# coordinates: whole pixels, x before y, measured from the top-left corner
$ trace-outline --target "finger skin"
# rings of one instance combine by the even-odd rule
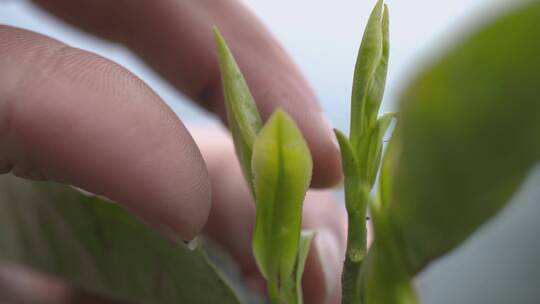
[[[15,175],[36,179],[45,179],[70,184],[117,201],[153,227],[173,238],[191,239],[201,230],[206,221],[210,206],[210,187],[205,164],[191,136],[174,114],[158,96],[141,81],[123,68],[98,56],[68,46],[38,34],[6,26],[0,26],[0,167],[5,172],[12,171]]]
[[[257,268],[251,249],[252,233],[255,222],[255,208],[248,188],[243,178],[239,164],[234,155],[234,148],[229,134],[217,128],[192,128],[190,130],[196,141],[207,164],[211,180],[213,196],[212,207],[208,222],[204,232],[227,249],[240,264],[244,275],[255,289],[264,290],[264,282]],[[305,303],[316,304],[330,303],[335,304],[340,303],[340,278],[346,240],[346,217],[342,206],[336,203],[331,192],[327,191],[309,191],[304,204],[303,227],[314,230],[316,234],[307,262],[303,280]]]
[[[321,116],[321,110],[311,89],[287,54],[254,15],[237,0],[209,0],[187,1],[171,0],[149,1],[139,0],[121,1],[99,0],[33,0],[39,5],[62,19],[87,31],[123,43],[130,48],[185,94],[225,119],[225,115],[217,57],[212,35],[212,27],[217,26],[223,34],[231,48],[245,76],[264,119],[268,118],[277,107],[283,107],[298,123],[311,149],[314,160],[314,177],[312,185],[316,187],[332,186],[341,179],[341,171],[339,153],[330,125]]]

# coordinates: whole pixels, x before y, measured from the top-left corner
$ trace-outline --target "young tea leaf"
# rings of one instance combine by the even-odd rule
[[[383,0],[379,0],[374,8],[368,21],[358,54],[354,75],[351,103],[351,123],[350,134],[351,144],[358,151],[361,138],[368,129],[375,124],[379,107],[382,100],[385,85],[388,62],[389,48],[389,41],[388,32],[389,24],[388,11],[385,5],[383,14]]]
[[[369,185],[374,185],[377,174],[381,163],[381,159],[383,143],[383,138],[387,131],[393,119],[396,115],[396,113],[386,113],[378,119],[375,126],[371,130],[366,142],[366,147],[361,149],[361,153],[364,157],[360,165],[365,168],[367,174],[366,179]]]
[[[382,56],[373,76],[365,104],[368,126],[372,126],[375,124],[384,94],[385,90],[389,59],[390,52],[389,37],[389,14],[388,7],[384,5],[382,21],[381,25],[382,29]]]
[[[416,273],[432,260],[444,254],[462,242],[480,226],[503,208],[524,180],[533,166],[540,161],[540,55],[540,40],[537,33],[540,28],[540,1],[527,1],[515,11],[487,25],[454,48],[417,79],[404,95],[400,120],[401,153],[399,165],[396,169],[395,198],[400,202],[388,206],[392,224],[399,235],[410,271]]]
[[[262,122],[253,98],[242,74],[231,52],[223,38],[217,29],[214,29],[215,39],[218,50],[224,96],[227,113],[228,124],[234,140],[236,151],[248,184],[252,187],[252,175],[251,164],[253,145],[256,137],[262,126]]]
[[[301,227],[303,200],[311,180],[312,162],[310,151],[300,131],[292,119],[283,110],[278,110],[272,116],[258,135],[254,145],[252,164],[256,202],[256,222],[254,234],[253,247],[255,257],[260,270],[269,282],[282,282],[291,277],[297,256]]]

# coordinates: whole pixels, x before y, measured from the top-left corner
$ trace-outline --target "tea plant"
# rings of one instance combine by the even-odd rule
[[[301,233],[302,208],[305,194],[310,184],[312,171],[312,161],[309,149],[300,131],[292,119],[283,110],[277,110],[263,127],[261,120],[250,92],[240,71],[231,53],[220,34],[215,30],[216,43],[218,47],[228,121],[241,165],[256,202],[256,221],[253,242],[253,251],[258,267],[267,282],[269,296],[273,303],[302,303],[301,278],[311,239],[314,235],[307,231]]]
[[[521,58],[530,58],[527,42],[510,36],[509,30],[524,30],[518,38],[526,37],[526,22],[518,23],[520,19],[530,20],[538,13],[540,5],[536,2],[478,33],[420,80],[404,97],[402,118],[383,158],[383,137],[396,114],[390,113],[377,117],[384,93],[389,57],[389,9],[379,0],[369,18],[359,52],[355,69],[351,105],[350,138],[335,130],[340,147],[343,167],[346,205],[348,216],[348,237],[343,273],[343,303],[407,304],[418,303],[411,280],[427,263],[457,246],[506,203],[532,164],[540,158],[540,149],[526,152],[517,131],[529,134],[540,127],[529,114],[509,108],[497,93],[517,98],[530,107],[539,107],[532,86],[504,77],[516,68],[533,73],[531,67],[507,65],[502,58],[519,63]],[[311,170],[311,158],[302,137],[292,121],[279,109],[260,132],[261,123],[251,94],[231,54],[220,35],[216,31],[229,122],[238,153],[248,182],[252,187],[257,205],[257,219],[254,241],[254,253],[261,271],[268,281],[269,295],[272,303],[298,303],[298,298],[287,294],[302,291],[288,287],[297,251],[301,219],[301,201],[309,183],[306,173]],[[519,145],[505,147],[502,140],[495,139],[488,133],[504,124]],[[375,239],[372,248],[367,249],[365,220],[368,208],[372,216]],[[469,72],[481,79],[478,83],[461,84],[459,80],[465,63],[471,64]],[[290,157],[300,164],[309,160],[309,166],[301,165],[274,173],[280,169],[279,160],[286,164]],[[287,263],[269,262],[264,259],[264,249],[278,257],[287,256]],[[268,135],[278,119],[288,122],[286,132],[273,131],[274,137]],[[528,129],[511,125],[519,120],[516,112],[528,117]],[[295,149],[295,156],[285,154],[281,151],[293,143],[303,147]],[[294,232],[288,242],[276,242],[283,231]],[[512,82],[512,89],[494,88],[492,84]],[[508,163],[510,157],[524,154],[526,161]],[[378,193],[371,196],[382,163]],[[486,67],[499,67],[498,74],[487,75]],[[529,94],[517,96],[511,93],[516,86]],[[508,171],[503,175],[492,171],[503,164]],[[498,46],[497,52],[483,53],[487,46]],[[282,139],[285,133],[291,134],[292,142]],[[272,276],[268,276],[271,263],[276,271]],[[502,40],[496,32],[508,34]],[[540,67],[533,64],[536,76]],[[251,150],[260,151],[260,158]],[[261,233],[264,225],[268,234]],[[290,183],[291,179],[301,183]],[[295,227],[290,230],[281,227]]]
[[[489,22],[447,51],[411,81],[400,100],[399,120],[386,152],[382,152],[382,137],[395,114],[378,115],[384,90],[388,57],[388,11],[379,0],[368,22],[355,69],[352,101],[350,137],[335,131],[341,147],[349,230],[343,275],[343,303],[385,304],[418,303],[411,280],[430,263],[457,247],[506,205],[540,159],[540,55],[540,41],[537,37],[540,27],[540,0],[522,2],[516,9]],[[97,197],[88,197],[65,185],[27,181],[3,175],[0,179],[0,262],[17,263],[67,281],[78,288],[127,303],[241,303],[243,298],[239,288],[232,288],[230,276],[217,269],[200,247],[192,251],[182,244],[171,243],[146,227],[117,205],[108,203]],[[268,282],[268,292],[272,303],[302,303],[301,277],[313,233],[301,231],[301,213],[304,195],[310,182],[312,163],[308,148],[293,120],[280,109],[264,125],[248,88],[230,52],[216,31],[229,124],[244,173],[256,202],[256,224],[252,249],[259,269]],[[373,222],[374,242],[368,250],[366,243],[366,216],[368,208]]]
[[[312,168],[310,152],[300,132],[292,120],[281,110],[277,110],[263,128],[255,103],[247,85],[231,53],[220,34],[215,30],[216,40],[218,48],[228,120],[238,156],[248,183],[251,187],[256,203],[257,216],[253,244],[253,251],[261,272],[268,281],[269,296],[273,303],[301,303],[301,289],[293,286],[296,278],[297,287],[300,283],[300,275],[291,276],[295,264],[302,268],[304,261],[297,261],[301,219],[302,202],[308,187]],[[346,204],[349,217],[348,245],[345,263],[343,281],[344,303],[360,303],[360,291],[357,287],[362,263],[367,250],[365,218],[370,196],[378,170],[382,152],[382,139],[395,114],[391,113],[377,118],[384,91],[389,55],[389,23],[388,8],[379,1],[370,17],[361,46],[356,67],[353,88],[350,142],[340,131],[335,131],[342,150],[342,160],[345,179]]]

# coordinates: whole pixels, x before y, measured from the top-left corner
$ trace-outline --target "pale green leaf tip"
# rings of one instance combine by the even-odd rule
[[[275,118],[273,119],[286,120],[293,121],[292,117],[282,108],[280,107],[278,107],[274,112],[272,115],[270,119]]]
[[[273,112],[273,113],[269,119],[268,120],[266,124],[273,123],[280,123],[278,124],[284,123],[293,126],[302,136],[303,141],[305,142],[305,139],[300,129],[295,121],[283,108],[279,107]]]
[[[337,129],[333,129],[335,135],[339,142],[340,141],[347,140],[347,138],[345,134],[339,130]]]
[[[383,33],[387,38],[389,31],[389,25],[390,21],[389,10],[388,5],[385,4],[383,9],[382,24]]]
[[[213,26],[212,29],[214,36],[215,41],[218,46],[225,44],[224,41],[224,40],[219,30],[216,26]]]
[[[217,46],[220,51],[224,49],[226,45],[224,40],[219,30],[215,25],[212,29],[214,37],[215,42]]]
[[[353,152],[350,141],[344,133],[337,129],[334,129],[334,132],[336,137],[338,141],[338,143],[342,152],[342,154],[345,153],[347,154],[350,151],[352,154]]]
[[[214,39],[218,50],[219,58],[220,62],[222,63],[233,58],[232,53],[229,48],[224,38],[219,30],[215,25],[213,28]]]
[[[383,6],[387,6],[384,4],[384,0],[378,0],[374,9],[374,14],[377,16],[381,15],[381,14],[383,10]]]
[[[272,114],[268,120],[265,125],[266,126],[273,124],[281,125],[286,124],[292,124],[296,127],[297,127],[290,115],[281,108],[279,106]]]

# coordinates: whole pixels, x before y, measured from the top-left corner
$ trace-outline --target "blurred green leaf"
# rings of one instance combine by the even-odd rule
[[[444,254],[462,242],[481,225],[503,208],[527,176],[532,166],[540,160],[540,14],[540,1],[528,1],[513,12],[490,23],[458,45],[420,76],[407,91],[403,98],[400,125],[403,145],[399,165],[396,170],[395,199],[389,206],[389,216],[397,233],[411,272],[417,272],[433,259]]]
[[[214,29],[216,43],[218,50],[225,102],[227,113],[227,119],[234,141],[238,157],[242,166],[243,171],[250,188],[252,188],[252,174],[251,165],[253,146],[256,137],[258,133],[262,128],[262,122],[254,100],[243,76],[231,52],[223,38],[217,29]]]
[[[397,142],[400,134],[393,134],[389,142],[383,157],[379,179],[379,200],[381,204],[385,207],[389,205],[393,197],[394,189],[393,190],[394,182],[394,176],[395,168],[399,162],[399,143]]]
[[[67,186],[52,183],[32,182],[5,175],[0,177],[0,259],[23,264],[42,272],[54,275],[87,290],[139,303],[239,303],[238,298],[200,249],[189,250],[183,244],[177,245],[162,238],[135,219],[116,204],[106,202],[96,197],[88,197]]]
[[[351,119],[350,138],[353,148],[358,152],[361,139],[375,123],[377,118],[379,108],[383,97],[386,79],[388,65],[389,47],[389,39],[388,35],[389,25],[388,10],[386,6],[383,7],[383,0],[379,0],[372,12],[368,21],[358,55],[354,75],[351,103]]]
[[[272,116],[259,134],[255,142],[253,156],[253,171],[256,202],[256,221],[253,245],[254,254],[260,270],[270,283],[282,282],[291,277],[296,260],[301,230],[302,208],[305,194],[310,184],[312,169],[312,161],[309,149],[300,131],[292,119],[283,110],[277,110]]]
[[[373,223],[375,239],[370,251],[364,274],[368,279],[362,282],[366,284],[365,291],[365,303],[370,304],[414,304],[418,302],[412,285],[411,277],[408,271],[398,243],[390,222],[385,213],[385,206],[381,205],[380,202],[375,201],[371,206],[371,214]]]

